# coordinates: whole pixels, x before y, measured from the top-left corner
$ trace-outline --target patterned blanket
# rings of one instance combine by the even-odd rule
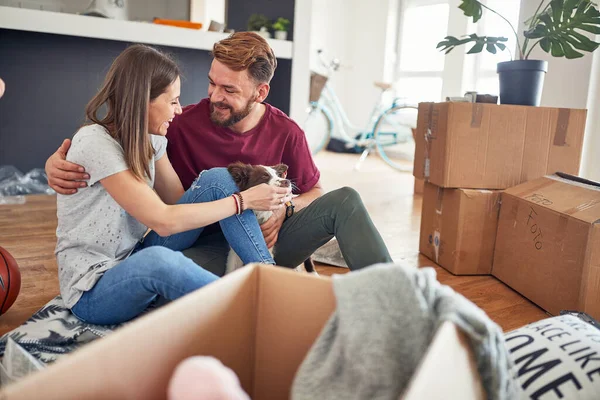
[[[21,326],[7,333],[0,338],[0,355],[2,359],[0,366],[0,383],[4,385],[52,363],[82,346],[107,335],[120,326],[118,325],[94,325],[83,322],[74,316],[64,305],[61,296],[57,296],[39,310]]]

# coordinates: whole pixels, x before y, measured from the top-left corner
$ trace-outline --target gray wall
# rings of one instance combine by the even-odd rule
[[[274,22],[279,17],[287,18],[291,23],[288,32],[288,40],[293,40],[293,22],[294,16],[295,0],[254,0],[250,1],[244,0],[227,0],[227,27],[239,31],[246,31],[249,17],[253,14],[263,14]]]
[[[14,165],[23,171],[43,166],[47,157],[55,151],[64,138],[70,138],[84,121],[84,107],[99,87],[112,61],[129,44],[122,42],[0,29],[0,75],[7,85],[5,96],[0,101],[0,165]],[[185,105],[197,102],[207,94],[207,76],[210,64],[210,57],[207,51],[163,47],[162,49],[172,54],[181,66],[183,74],[181,103]],[[267,101],[285,112],[289,113],[291,69],[291,60],[279,60],[279,66],[272,84],[271,93]]]
[[[152,21],[154,17],[170,19],[178,19],[189,20],[189,14],[190,4],[189,0],[127,0],[123,3],[127,11],[127,19],[137,21]],[[24,8],[69,13],[80,13],[86,10],[91,3],[91,0],[29,0],[25,1],[19,0],[0,0],[0,5]]]

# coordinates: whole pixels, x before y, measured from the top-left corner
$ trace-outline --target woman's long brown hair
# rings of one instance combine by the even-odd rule
[[[140,180],[150,176],[149,164],[153,156],[154,152],[148,132],[148,112],[150,101],[154,99],[166,91],[167,87],[175,81],[180,74],[177,64],[166,55],[151,47],[143,45],[134,45],[129,47],[116,58],[111,67],[100,90],[90,101],[86,107],[86,115],[87,119],[104,127],[115,140],[120,143],[124,151],[126,163],[133,174]],[[106,105],[106,114],[102,118],[98,115],[103,105]]]

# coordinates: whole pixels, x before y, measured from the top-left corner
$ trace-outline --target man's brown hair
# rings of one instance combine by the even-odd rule
[[[237,32],[232,34],[228,37],[216,43],[213,47],[212,54],[215,59],[232,70],[238,71],[248,70],[249,75],[254,79],[256,83],[269,83],[273,76],[277,65],[277,61],[272,49],[263,37],[253,32]]]

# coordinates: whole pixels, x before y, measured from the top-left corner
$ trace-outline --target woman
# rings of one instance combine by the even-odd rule
[[[274,263],[269,253],[254,214],[248,210],[274,210],[290,199],[289,189],[262,185],[237,194],[237,187],[225,168],[218,168],[202,172],[189,190],[185,192],[165,153],[167,128],[174,117],[181,113],[179,69],[173,61],[155,49],[141,45],[134,45],[125,50],[113,63],[99,92],[86,107],[86,116],[92,123],[79,129],[74,138],[66,160],[83,165],[90,176],[88,186],[69,196],[58,195],[57,256],[61,293],[65,303],[79,319],[96,324],[116,324],[132,319],[158,299],[174,300],[217,279],[215,275],[203,269],[177,251],[189,247],[198,237],[204,226],[219,221],[229,243],[245,263],[252,262]],[[150,246],[158,234],[162,237],[164,246]],[[152,229],[152,238],[141,240],[148,228]]]

